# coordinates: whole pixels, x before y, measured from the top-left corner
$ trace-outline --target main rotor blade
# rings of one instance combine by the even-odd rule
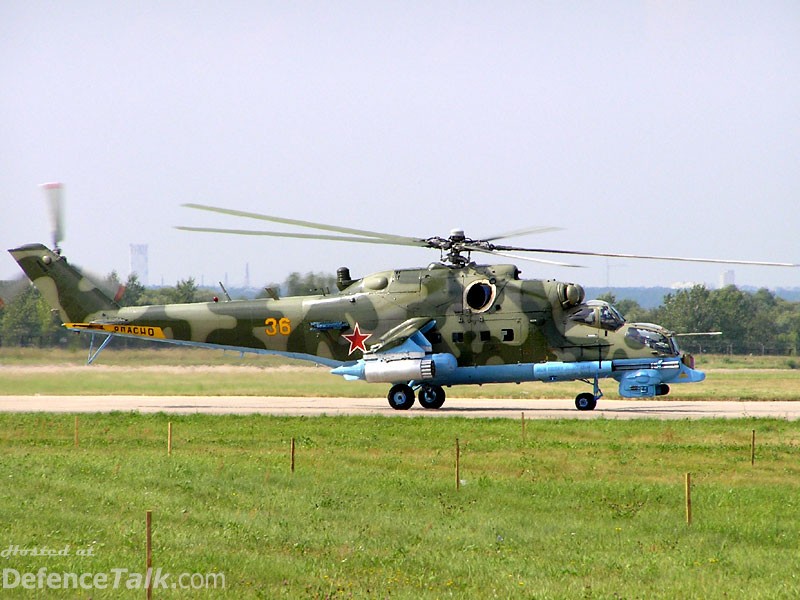
[[[508,246],[493,246],[494,250],[507,251],[515,251],[582,256],[589,256],[615,258],[657,260],[721,264],[784,267],[798,267],[800,264],[781,262],[737,260],[723,259],[682,257],[670,256],[640,255],[616,253],[607,253],[584,251],[538,248],[527,248]]]
[[[533,227],[516,230],[488,237],[483,240],[489,242],[497,240],[533,234],[538,234],[559,231],[563,231],[563,228],[559,227],[543,226]]]
[[[277,237],[337,241],[391,245],[398,245],[399,243],[393,240],[367,237],[342,236],[319,234],[290,233],[269,231],[217,228],[205,227],[175,226],[175,229],[185,231],[207,233],[216,233],[240,235]],[[427,243],[422,239],[417,243],[407,243],[403,244],[423,247],[427,247]]]
[[[419,245],[420,239],[389,234],[307,221],[280,217],[238,210],[191,203],[182,205],[189,208],[240,217],[249,218],[296,226],[355,235],[384,240],[390,240],[392,244],[403,245]]]
[[[478,252],[520,260],[562,267],[577,268],[586,268],[582,265],[572,264],[531,257],[517,255],[501,251],[491,250],[477,246],[472,246],[468,245],[463,248],[467,251],[474,252]]]

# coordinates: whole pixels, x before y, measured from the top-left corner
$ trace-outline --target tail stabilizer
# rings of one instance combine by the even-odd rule
[[[119,310],[119,305],[87,277],[67,262],[65,258],[41,244],[30,244],[8,251],[37,288],[51,308],[58,311],[63,322],[85,322],[106,312]]]

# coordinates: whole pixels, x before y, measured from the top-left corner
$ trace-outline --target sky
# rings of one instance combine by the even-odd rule
[[[347,265],[355,277],[386,269],[423,266],[439,258],[438,251],[415,248],[190,233],[173,229],[178,225],[306,231],[190,210],[181,205],[192,202],[415,237],[445,236],[455,227],[478,239],[529,226],[561,227],[559,231],[507,240],[516,245],[606,252],[800,262],[800,76],[800,4],[794,1],[709,2],[366,1],[360,2],[56,1],[6,0],[0,4],[0,238],[3,250],[32,242],[51,243],[42,182],[61,181],[65,187],[64,255],[98,273],[130,272],[130,244],[148,244],[149,283],[170,285],[189,276],[204,284],[243,284],[247,270],[254,286],[283,281],[290,272],[326,271]],[[526,278],[551,278],[594,286],[656,286],[688,281],[716,286],[725,266],[579,257],[580,270],[515,260]],[[800,287],[800,268],[733,267],[737,286]],[[5,251],[0,256],[0,280],[18,277],[17,266]],[[510,262],[490,257],[475,256],[481,262]]]

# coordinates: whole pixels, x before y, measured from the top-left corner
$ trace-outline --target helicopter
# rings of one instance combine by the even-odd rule
[[[282,298],[272,290],[268,298],[144,306],[120,307],[113,297],[66,260],[58,246],[62,228],[56,223],[53,250],[42,244],[30,244],[8,250],[69,330],[92,334],[88,363],[92,362],[115,336],[176,344],[284,356],[318,363],[347,380],[389,384],[388,403],[395,410],[407,410],[417,402],[425,409],[437,410],[445,404],[447,386],[471,384],[582,381],[592,388],[574,398],[578,411],[593,411],[603,394],[599,380],[614,379],[623,398],[647,398],[669,394],[671,384],[702,382],[706,374],[696,369],[693,356],[680,350],[676,334],[654,323],[628,323],[614,306],[601,300],[587,300],[583,286],[572,282],[521,278],[521,271],[512,263],[483,265],[472,261],[475,253],[565,266],[577,266],[530,256],[539,254],[606,257],[796,267],[789,263],[637,255],[512,246],[498,243],[506,238],[555,230],[551,227],[533,227],[481,239],[469,238],[458,228],[445,237],[416,238],[199,204],[184,204],[190,209],[317,230],[309,233],[180,226],[176,229],[197,233],[251,235],[428,248],[440,251],[440,259],[423,268],[390,269],[355,278],[347,267],[338,268],[335,293]],[[106,337],[95,350],[94,334]]]

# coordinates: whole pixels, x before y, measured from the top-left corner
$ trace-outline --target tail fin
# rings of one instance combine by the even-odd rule
[[[103,311],[115,311],[120,307],[90,280],[68,263],[66,259],[41,244],[30,244],[9,251],[25,273],[38,289],[52,309],[58,310],[62,321],[79,323],[84,322],[93,315],[99,316]]]

